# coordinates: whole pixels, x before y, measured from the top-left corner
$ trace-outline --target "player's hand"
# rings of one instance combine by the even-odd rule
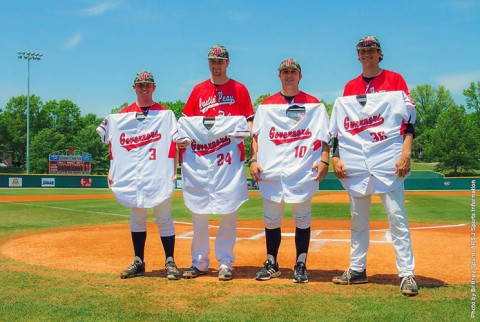
[[[406,177],[409,173],[411,169],[410,159],[410,155],[402,154],[401,155],[396,164],[395,169],[395,174],[396,174],[400,177]]]
[[[177,175],[174,175],[172,178],[172,182],[175,183],[177,180]]]
[[[332,160],[333,168],[335,176],[339,179],[343,179],[346,178],[346,169],[344,164],[342,160],[338,157],[333,157]]]
[[[111,189],[111,186],[113,183],[114,182],[110,175],[110,173],[107,177],[108,188]]]
[[[186,140],[185,141],[177,142],[177,146],[179,149],[183,149],[187,147],[188,147],[188,146],[190,143],[190,141]]]
[[[258,162],[254,162],[250,164],[250,173],[253,180],[257,181],[261,181],[260,174],[261,172],[262,174],[264,170],[262,168],[259,164]]]
[[[317,170],[317,175],[314,180],[320,182],[321,181],[325,178],[328,173],[328,166],[322,162],[317,162],[311,169],[312,171]]]

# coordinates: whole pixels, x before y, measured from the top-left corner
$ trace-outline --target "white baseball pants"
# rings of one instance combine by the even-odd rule
[[[219,268],[222,266],[232,269],[232,265],[235,261],[235,257],[233,251],[236,239],[237,229],[237,211],[232,213],[222,215],[222,220],[215,239],[215,253]],[[209,234],[209,214],[200,214],[192,213],[192,220],[194,234],[191,247],[192,261],[193,266],[202,271],[208,270],[210,262],[209,253],[210,255]]]
[[[396,256],[396,264],[400,277],[414,275],[414,267],[415,263],[411,245],[411,237],[405,207],[405,196],[403,185],[393,191],[378,194],[381,199],[388,218],[391,236]],[[371,204],[371,195],[359,197],[355,197],[350,194],[351,228],[351,240],[350,269],[357,271],[362,271],[366,268],[367,262],[367,253],[369,246],[369,219]]]
[[[163,237],[167,237],[175,235],[175,230],[172,216],[171,215],[171,200],[172,199],[168,198],[161,203],[153,208],[153,214],[161,236]],[[148,216],[147,212],[148,208],[130,208],[130,230],[133,232],[145,232],[147,229],[147,220]]]
[[[281,202],[277,202],[267,199],[263,198],[264,212],[264,224],[267,229],[276,229],[281,227],[281,223],[283,219],[284,214],[284,210],[286,203],[282,200]],[[291,203],[292,211],[292,216],[294,220],[296,227],[303,229],[309,228],[311,224],[311,199],[300,203]]]

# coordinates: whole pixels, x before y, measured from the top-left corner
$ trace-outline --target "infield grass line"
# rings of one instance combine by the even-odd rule
[[[82,213],[93,214],[107,215],[125,217],[130,217],[130,215],[120,214],[101,212],[92,211],[77,209],[69,208],[44,205],[31,203],[27,203],[11,202],[0,201],[0,203],[2,203],[14,205],[21,205],[31,207],[36,207],[54,209],[56,210],[73,211]]]

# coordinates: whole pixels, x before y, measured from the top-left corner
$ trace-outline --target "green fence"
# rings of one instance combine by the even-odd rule
[[[43,187],[68,188],[108,188],[106,176],[86,175],[27,175],[5,174],[0,174],[0,187],[18,187],[39,188]],[[413,171],[411,175],[405,180],[405,190],[470,190],[473,180],[479,181],[480,177],[469,177],[449,178],[437,173],[430,171]],[[319,185],[319,190],[344,190],[339,180],[330,172],[324,180]],[[248,182],[250,189],[255,189],[256,185],[250,178]],[[181,178],[177,183],[177,187],[181,188]]]

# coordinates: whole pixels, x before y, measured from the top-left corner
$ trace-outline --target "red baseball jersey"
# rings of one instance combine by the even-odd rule
[[[401,75],[395,72],[384,69],[377,77],[373,78],[370,82],[366,82],[361,75],[356,78],[351,80],[345,85],[344,90],[343,96],[359,95],[366,94],[384,92],[400,90],[404,91],[409,97],[410,95],[407,84]]]
[[[136,102],[122,109],[119,113],[138,112],[145,112],[143,111],[145,110],[138,106],[138,105]],[[167,108],[158,103],[154,102],[154,104],[147,109],[146,110],[146,111],[155,110],[167,110]]]
[[[263,105],[266,104],[292,104],[292,105],[296,103],[302,104],[311,103],[320,103],[320,101],[315,97],[304,92],[300,91],[298,95],[296,95],[292,101],[293,102],[288,102],[285,98],[280,92],[273,95],[263,100],[261,104]]]
[[[248,120],[254,117],[254,112],[249,93],[244,85],[232,79],[222,85],[214,85],[209,79],[195,86],[182,112],[183,116],[204,116],[208,117],[223,116],[243,116]]]

